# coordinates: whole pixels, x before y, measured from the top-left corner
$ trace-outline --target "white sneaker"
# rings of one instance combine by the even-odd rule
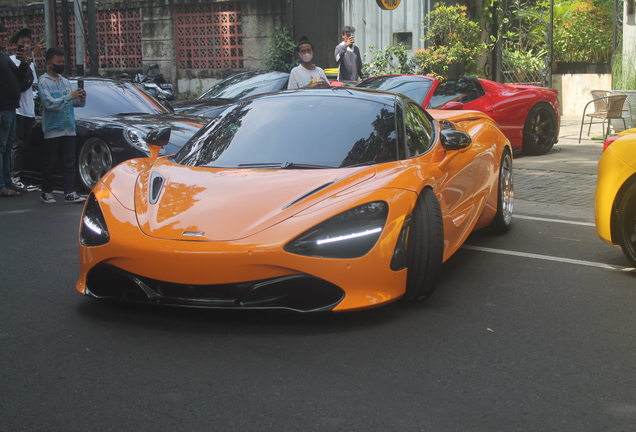
[[[42,202],[46,203],[47,204],[52,204],[56,203],[56,201],[52,193],[45,193],[43,192],[40,196]]]
[[[23,189],[27,191],[34,191],[39,189],[39,187],[31,184],[26,184],[20,181],[20,177],[13,177],[12,179],[13,185],[19,188]]]
[[[86,199],[86,198],[79,196],[75,191],[65,195],[65,202],[68,203],[83,203]]]

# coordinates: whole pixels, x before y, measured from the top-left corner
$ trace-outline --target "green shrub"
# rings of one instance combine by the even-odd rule
[[[372,62],[363,62],[363,73],[366,77],[387,74],[411,74],[415,73],[417,69],[417,65],[414,60],[409,55],[408,49],[401,43],[396,46],[388,46],[383,49],[376,49],[374,45],[369,47],[373,56]]]
[[[481,39],[481,29],[478,23],[467,17],[467,7],[460,5],[447,5],[443,3],[436,3],[433,10],[425,17],[423,24],[426,35],[421,39],[429,42],[429,47],[422,50],[416,50],[415,55],[416,60],[420,67],[422,73],[437,77],[442,79],[446,79],[451,64],[464,62],[465,68],[469,71],[474,68],[475,60],[486,50],[487,46]]]
[[[290,72],[292,68],[298,65],[298,60],[295,55],[295,51],[296,45],[290,36],[289,33],[284,25],[280,25],[276,27],[267,50],[264,55],[263,62],[268,70],[284,72]]]

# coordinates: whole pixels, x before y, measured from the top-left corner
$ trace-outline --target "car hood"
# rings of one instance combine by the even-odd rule
[[[141,174],[135,189],[135,207],[140,228],[146,235],[163,239],[187,240],[228,241],[246,238],[283,221],[342,190],[372,178],[375,174],[375,167],[363,167],[344,169],[290,170],[267,170],[200,168],[174,165],[163,158]]]
[[[171,127],[171,135],[169,144],[165,146],[161,153],[163,155],[168,155],[176,153],[187,141],[191,137],[201,128],[209,122],[209,118],[196,116],[171,114],[135,114],[131,115],[121,115],[102,117],[95,117],[83,120],[82,125],[88,129],[106,126],[112,127],[115,122],[123,127],[128,127],[136,129],[145,134],[156,128],[167,127]]]

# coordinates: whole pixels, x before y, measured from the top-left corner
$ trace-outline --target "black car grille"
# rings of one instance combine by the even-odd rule
[[[302,312],[325,311],[332,310],[344,297],[344,291],[336,285],[316,277],[305,275],[291,275],[276,278],[229,284],[193,285],[166,282],[139,276],[110,265],[98,265],[88,272],[86,295],[97,298],[112,298],[138,302],[185,306],[238,309],[286,309]]]

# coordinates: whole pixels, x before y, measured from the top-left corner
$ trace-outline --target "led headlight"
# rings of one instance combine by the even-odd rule
[[[110,238],[104,217],[100,207],[95,198],[94,194],[91,193],[88,199],[81,220],[80,239],[81,245],[92,247],[107,244]]]
[[[150,151],[145,141],[146,135],[139,130],[134,128],[126,127],[124,130],[124,137],[129,144],[148,155],[150,155]]]
[[[315,226],[294,239],[284,247],[285,251],[300,255],[327,258],[356,258],[367,254],[374,246],[382,233],[388,214],[388,203],[381,201],[376,201],[356,207],[335,216]]]

